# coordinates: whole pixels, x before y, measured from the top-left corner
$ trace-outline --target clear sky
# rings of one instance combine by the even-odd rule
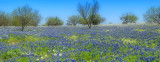
[[[91,2],[93,0],[0,0],[0,11],[4,11],[10,13],[15,9],[18,7],[21,7],[25,5],[28,5],[34,9],[38,10],[42,17],[43,17],[40,23],[40,25],[44,24],[46,21],[46,17],[53,16],[57,16],[63,20],[66,25],[66,20],[67,20],[69,16],[75,15],[79,15],[78,11],[77,10],[77,4],[80,3],[85,3],[87,1]],[[131,12],[138,16],[139,20],[136,22],[140,23],[144,22],[143,18],[143,14],[151,7],[156,7],[160,6],[160,0],[98,0],[100,8],[99,13],[102,17],[106,18],[106,21],[102,24],[109,24],[107,23],[112,22],[114,24],[119,24],[123,21],[120,20],[120,16],[125,13],[127,12]]]

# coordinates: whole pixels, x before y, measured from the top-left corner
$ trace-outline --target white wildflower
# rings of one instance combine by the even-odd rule
[[[53,52],[56,52],[56,50],[53,50]]]
[[[54,56],[57,56],[56,52],[55,54],[54,52]]]
[[[99,52],[102,54],[104,52]]]
[[[47,55],[44,56],[47,57]]]
[[[62,53],[60,53],[59,56],[62,56]]]
[[[43,57],[40,58],[43,59]]]
[[[65,49],[65,47],[62,48]]]
[[[39,61],[39,59],[35,59],[38,61]]]

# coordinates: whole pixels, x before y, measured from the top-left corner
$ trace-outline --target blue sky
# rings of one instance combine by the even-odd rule
[[[0,0],[0,11],[4,11],[10,13],[15,9],[18,7],[21,7],[25,5],[28,5],[34,9],[38,10],[42,17],[43,17],[40,23],[40,25],[45,24],[46,20],[45,21],[46,17],[53,16],[57,16],[63,20],[66,25],[66,20],[67,20],[69,16],[75,15],[79,15],[78,11],[77,10],[77,4],[80,3],[85,3],[87,1],[91,2],[93,0]],[[138,16],[138,18],[139,18],[137,22],[140,23],[144,22],[143,18],[143,14],[151,7],[156,7],[160,6],[160,0],[98,0],[100,7],[99,13],[102,17],[106,18],[106,21],[102,24],[109,24],[107,23],[112,22],[114,24],[119,24],[123,21],[120,20],[120,16],[125,13],[127,12],[131,12]]]

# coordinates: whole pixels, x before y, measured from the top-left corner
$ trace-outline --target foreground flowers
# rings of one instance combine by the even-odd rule
[[[34,31],[23,31],[25,32],[17,31],[9,31],[6,29],[10,29],[7,26],[5,31],[4,29],[2,34],[6,34],[7,35],[2,35],[0,36],[2,41],[0,43],[0,61],[3,62],[11,62],[15,61],[19,62],[26,61],[26,62],[31,61],[33,62],[38,61],[42,61],[50,62],[59,61],[64,62],[62,61],[71,62],[82,62],[86,61],[86,62],[90,61],[101,62],[106,62],[110,61],[115,62],[123,61],[128,62],[130,61],[135,62],[137,61],[142,62],[142,61],[147,62],[155,62],[159,61],[160,45],[159,46],[160,40],[160,32],[156,31],[160,28],[159,26],[131,26],[120,26],[122,27],[116,26],[93,26],[93,28],[91,29],[84,29],[84,27],[53,27],[55,28],[49,27],[39,27],[35,28],[31,27],[27,28]],[[15,42],[17,39],[21,41],[17,42],[19,43]],[[8,43],[13,43],[14,41],[15,43],[16,44],[10,44]],[[35,32],[36,29],[38,29],[38,32]],[[0,30],[1,34],[2,32],[1,30]]]

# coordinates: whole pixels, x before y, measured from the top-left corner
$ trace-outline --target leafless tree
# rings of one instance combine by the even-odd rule
[[[90,30],[92,23],[92,21],[97,13],[98,13],[99,7],[98,1],[94,0],[93,3],[93,5],[92,5],[89,3],[88,2],[84,5],[83,5],[79,3],[78,6],[78,11],[83,18],[87,24]]]
[[[144,18],[146,22],[151,23],[153,22],[156,23],[160,24],[160,7],[154,8],[156,7],[152,7],[149,9],[148,10],[144,15]]]

